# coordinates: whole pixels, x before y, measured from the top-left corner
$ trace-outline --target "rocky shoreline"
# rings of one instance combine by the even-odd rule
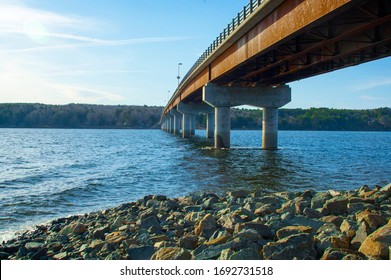
[[[44,260],[124,260],[207,260],[211,259],[230,260],[288,260],[292,259],[311,260],[317,259],[330,260],[391,260],[391,184],[383,187],[377,186],[371,190],[367,185],[352,191],[336,191],[316,192],[310,190],[296,193],[282,192],[275,193],[251,192],[240,190],[229,192],[223,196],[205,193],[195,193],[179,198],[169,198],[159,195],[149,195],[140,200],[102,211],[55,220],[46,225],[37,226],[35,230],[22,233],[17,237],[0,245],[0,259],[5,260],[23,259]]]

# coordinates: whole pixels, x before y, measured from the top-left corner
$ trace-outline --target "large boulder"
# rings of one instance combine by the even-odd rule
[[[391,220],[387,225],[380,228],[371,234],[367,237],[359,248],[359,252],[371,257],[383,259],[390,259],[390,253],[391,235]]]
[[[151,260],[191,260],[192,256],[188,250],[182,248],[170,247],[165,247],[167,248],[162,248],[160,249],[152,255]]]
[[[276,242],[270,242],[266,244],[263,248],[263,256],[265,260],[290,260],[294,259],[309,260],[315,259],[317,254],[314,246],[314,242],[311,234],[303,233],[302,234],[292,235],[280,240]]]

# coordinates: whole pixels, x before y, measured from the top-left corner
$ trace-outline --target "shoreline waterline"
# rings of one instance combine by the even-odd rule
[[[212,193],[200,192],[176,198],[169,198],[163,195],[148,195],[141,199],[112,208],[86,214],[57,219],[43,225],[38,225],[34,230],[24,232],[0,246],[0,259],[84,259],[88,260],[111,259],[192,259],[196,260],[209,259],[390,259],[391,233],[391,184],[382,187],[378,186],[372,189],[367,186],[351,191],[339,191],[267,192],[239,190],[229,192],[220,196]]]

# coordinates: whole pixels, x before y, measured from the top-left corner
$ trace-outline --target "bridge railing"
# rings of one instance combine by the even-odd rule
[[[265,0],[250,0],[250,2],[245,6],[243,8],[232,20],[228,25],[203,53],[194,64],[183,78],[179,86],[180,87],[184,81],[188,78],[195,69],[199,66],[219,47],[238,27],[258,8]]]

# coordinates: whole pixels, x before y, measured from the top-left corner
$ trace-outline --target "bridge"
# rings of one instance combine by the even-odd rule
[[[391,55],[391,0],[252,0],[244,7],[200,57],[182,80],[165,107],[161,120],[161,128],[173,134],[182,134],[183,138],[193,137],[195,129],[195,116],[200,113],[205,113],[207,117],[206,137],[214,138],[214,148],[230,148],[230,107],[248,105],[263,108],[262,135],[262,149],[276,149],[278,144],[278,109],[291,101],[291,90],[287,83],[386,57]]]

